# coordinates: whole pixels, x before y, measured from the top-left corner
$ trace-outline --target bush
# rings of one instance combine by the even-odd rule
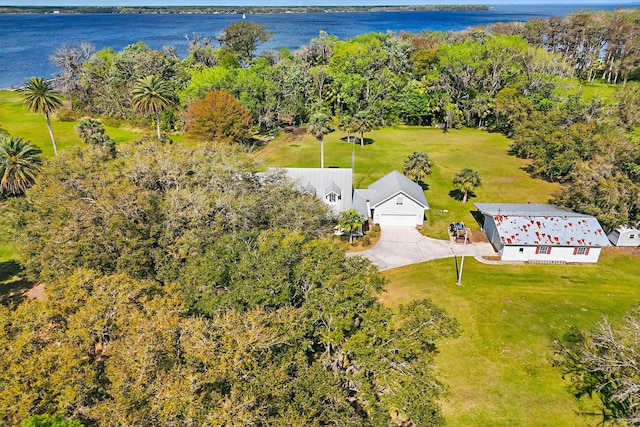
[[[367,247],[371,245],[371,237],[368,235],[366,235],[361,238],[361,242],[364,247]]]
[[[373,224],[372,230],[373,232],[378,233],[382,230],[381,229],[380,225],[376,224],[374,226]]]
[[[70,109],[65,109],[57,111],[56,116],[59,121],[66,122],[72,122],[76,120],[77,120],[77,113]]]
[[[116,128],[120,128],[122,123],[121,120],[116,119],[111,117],[108,117],[103,120],[104,125],[110,127]]]

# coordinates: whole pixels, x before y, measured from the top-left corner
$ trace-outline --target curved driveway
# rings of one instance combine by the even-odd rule
[[[382,228],[380,239],[376,245],[370,249],[364,251],[348,253],[347,256],[362,256],[369,259],[382,270],[413,264],[425,261],[462,255],[464,245],[464,256],[485,256],[496,255],[491,243],[469,243],[465,244],[435,239],[423,236],[413,227],[391,227],[387,226]]]

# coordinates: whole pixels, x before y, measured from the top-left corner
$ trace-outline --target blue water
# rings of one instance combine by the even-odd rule
[[[185,35],[196,35],[214,38],[223,28],[240,19],[240,15],[167,15],[143,14],[129,15],[107,14],[70,15],[60,14],[11,15],[0,15],[0,88],[18,87],[29,76],[51,77],[57,70],[48,58],[61,45],[89,41],[99,49],[111,47],[117,50],[141,40],[154,49],[161,49],[166,46],[175,46],[181,57],[187,54],[187,42]],[[461,30],[473,26],[485,25],[497,22],[522,21],[535,17],[563,16],[574,11],[583,9],[610,10],[618,7],[639,8],[640,2],[626,3],[612,1],[606,4],[582,6],[578,4],[564,5],[497,5],[486,11],[452,12],[404,12],[293,14],[265,14],[247,15],[247,20],[261,23],[274,34],[271,40],[259,48],[276,50],[283,47],[293,50],[308,43],[323,30],[343,40],[367,32],[405,31],[409,32]]]

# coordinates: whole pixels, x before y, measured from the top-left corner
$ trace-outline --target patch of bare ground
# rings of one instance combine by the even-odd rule
[[[611,246],[602,248],[603,253],[616,254],[625,254],[634,256],[640,258],[640,247],[620,247]]]
[[[483,231],[477,230],[470,231],[469,242],[474,243],[489,243],[489,241],[486,235]]]
[[[346,243],[346,252],[359,252],[370,249],[377,243],[380,238],[379,233],[378,236],[370,237],[368,245],[363,244],[362,239],[354,240],[354,244],[350,244]]]
[[[299,140],[307,133],[307,129],[302,127],[292,126],[287,126],[283,129],[285,136],[283,140],[286,142],[294,142]]]
[[[40,283],[39,283],[24,292],[23,294],[26,298],[41,301],[46,301],[47,299],[46,292],[45,294],[44,284]]]

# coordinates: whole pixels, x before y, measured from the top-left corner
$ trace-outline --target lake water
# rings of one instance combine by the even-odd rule
[[[22,84],[26,78],[33,76],[51,77],[57,70],[48,58],[58,46],[86,41],[93,43],[97,49],[111,47],[117,50],[141,40],[154,49],[161,49],[166,46],[175,46],[181,57],[187,54],[187,42],[185,35],[196,35],[213,38],[231,23],[242,18],[238,15],[181,15],[137,14],[133,15],[103,14],[70,15],[64,14],[35,14],[31,15],[1,14],[0,19],[0,88],[16,87]],[[308,43],[323,30],[343,40],[367,32],[405,31],[409,32],[461,30],[472,26],[485,25],[497,22],[522,21],[535,17],[564,16],[574,11],[583,9],[610,10],[620,7],[639,8],[640,2],[626,3],[612,1],[605,4],[593,5],[497,5],[485,11],[450,12],[376,12],[301,14],[263,14],[247,15],[247,20],[262,24],[275,35],[259,49],[272,49],[287,48],[293,50]]]

